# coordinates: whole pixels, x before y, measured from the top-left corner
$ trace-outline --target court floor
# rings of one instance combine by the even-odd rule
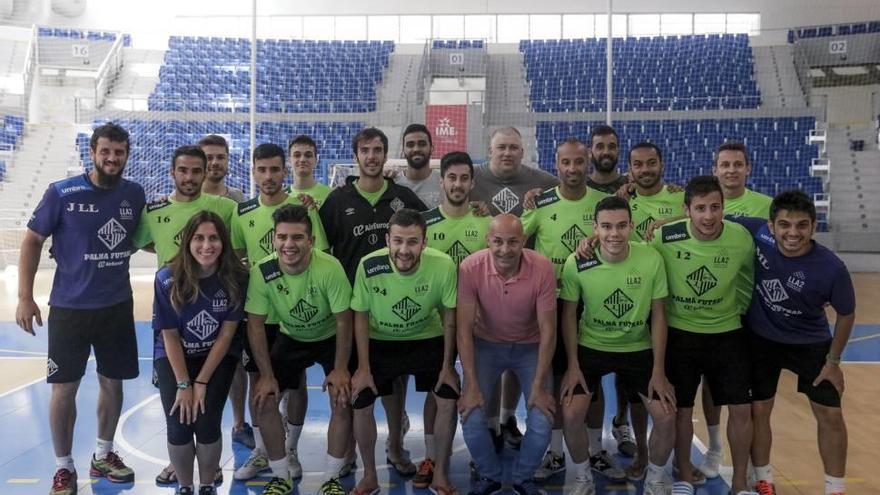
[[[49,387],[45,383],[46,329],[38,328],[36,338],[26,334],[10,321],[0,323],[0,439],[0,493],[13,495],[47,493],[54,470],[54,458],[48,426]],[[155,389],[150,383],[151,355],[148,304],[140,304],[136,312],[141,375],[126,383],[123,413],[117,432],[116,448],[137,474],[134,484],[114,484],[88,480],[88,460],[94,448],[96,430],[94,408],[97,391],[94,363],[90,362],[78,396],[78,412],[73,455],[80,475],[79,492],[85,494],[128,493],[132,494],[173,493],[173,487],[158,487],[152,480],[167,461],[163,412]],[[874,420],[880,383],[877,379],[880,362],[880,316],[867,299],[880,283],[880,275],[855,275],[860,303],[868,318],[862,315],[844,357],[848,389],[844,397],[844,409],[850,433],[848,476],[850,494],[880,494],[872,439],[880,437],[880,424]],[[784,373],[773,419],[774,433],[773,464],[779,495],[822,493],[822,472],[815,441],[815,425],[804,397],[797,394],[793,377]],[[316,493],[320,480],[329,412],[326,398],[319,388],[323,378],[319,368],[312,368],[308,374],[310,405],[299,448],[305,475],[298,485],[299,494]],[[224,494],[259,493],[266,477],[244,483],[232,480],[232,471],[246,460],[249,451],[229,442],[231,412],[228,404],[224,414],[224,450],[221,462],[226,480],[218,492]],[[424,452],[421,421],[423,394],[410,391],[407,407],[413,428],[406,438],[406,446],[418,461]],[[467,462],[469,457],[458,429],[452,462],[452,480],[464,494],[469,486]],[[383,493],[427,495],[429,491],[416,489],[386,466],[381,466],[379,472]],[[701,412],[695,412],[694,463],[700,462],[706,438]],[[640,484],[609,485],[600,480],[600,493],[619,494],[642,493]],[[729,492],[725,475],[708,483],[696,493],[703,495],[721,495]],[[0,290],[6,292],[0,306],[10,318],[14,313],[14,284],[7,282]],[[137,301],[150,290],[150,275],[146,272],[133,276]],[[385,459],[382,453],[384,419],[381,406],[376,408],[380,433],[377,445],[377,460]],[[566,479],[561,474],[545,484],[549,492],[559,493]],[[47,286],[51,274],[40,271],[37,286]],[[352,486],[359,473],[344,480],[346,487]],[[605,431],[605,442],[611,449],[610,431]],[[606,376],[606,393],[613,394],[613,390]],[[44,295],[37,300],[46,309]],[[605,414],[610,417],[612,399]]]

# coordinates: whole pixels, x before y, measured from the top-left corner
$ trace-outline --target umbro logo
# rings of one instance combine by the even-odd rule
[[[348,216],[356,214],[355,213],[355,208],[351,207],[344,209],[346,215]]]

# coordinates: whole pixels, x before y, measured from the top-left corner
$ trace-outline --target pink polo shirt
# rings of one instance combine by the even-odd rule
[[[495,269],[489,249],[482,249],[469,256],[459,266],[458,304],[475,304],[477,308],[474,335],[486,341],[502,343],[538,343],[540,339],[537,313],[556,310],[556,280],[552,264],[546,257],[530,249],[523,249],[519,272],[508,280],[503,279]]]

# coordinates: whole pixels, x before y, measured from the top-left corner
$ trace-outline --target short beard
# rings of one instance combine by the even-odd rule
[[[614,171],[617,167],[617,163],[613,161],[608,167],[607,167],[594,157],[592,160],[592,164],[597,171],[604,173],[608,173]]]
[[[421,163],[417,163],[410,159],[412,158],[406,158],[407,164],[410,167],[417,170],[420,170],[424,168],[429,165],[430,161],[430,160],[431,159],[427,158]]]

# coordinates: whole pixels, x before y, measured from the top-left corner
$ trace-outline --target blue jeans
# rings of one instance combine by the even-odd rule
[[[518,344],[494,343],[474,338],[474,353],[475,369],[479,387],[485,404],[489,403],[495,386],[504,371],[509,370],[515,374],[519,380],[527,405],[536,372],[538,361],[538,344]],[[550,441],[552,425],[552,421],[537,408],[527,410],[526,429],[518,455],[513,466],[512,482],[518,484],[531,479],[539,466]],[[487,416],[482,408],[473,410],[462,424],[463,437],[478,470],[481,475],[496,481],[502,481],[503,467],[500,456],[496,452],[488,428]],[[549,375],[544,386],[546,391],[551,392],[551,379]]]

